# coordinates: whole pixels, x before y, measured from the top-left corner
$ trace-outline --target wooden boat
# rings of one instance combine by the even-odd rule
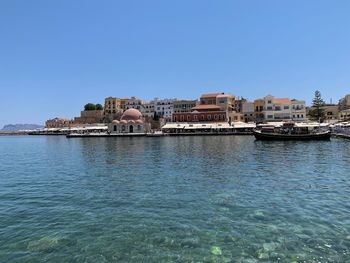
[[[331,136],[331,132],[328,130],[323,130],[312,128],[314,129],[309,130],[309,127],[305,126],[297,126],[293,123],[284,123],[283,126],[278,128],[274,127],[265,127],[260,130],[254,130],[253,133],[257,140],[329,140]]]
[[[256,129],[253,133],[256,139],[259,140],[329,140],[331,136],[331,132],[329,131],[325,131],[312,133],[302,134],[284,134],[272,132],[265,132],[257,130]]]

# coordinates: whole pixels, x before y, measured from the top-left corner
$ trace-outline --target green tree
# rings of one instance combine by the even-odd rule
[[[100,104],[96,104],[96,110],[103,110],[103,106]]]
[[[84,110],[87,111],[96,110],[96,105],[92,103],[89,103],[84,106]]]
[[[312,107],[310,111],[310,116],[314,118],[316,120],[323,121],[325,116],[325,110],[322,108],[325,104],[324,100],[322,99],[320,91],[316,90],[315,93],[315,95],[312,101]]]

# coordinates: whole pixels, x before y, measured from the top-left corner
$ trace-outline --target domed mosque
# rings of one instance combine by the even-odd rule
[[[142,134],[146,133],[149,129],[148,130],[148,126],[144,121],[144,119],[140,111],[136,109],[130,108],[132,109],[129,109],[124,112],[119,120],[116,119],[112,121],[112,123],[108,125],[109,132],[112,134],[124,134],[133,133]]]

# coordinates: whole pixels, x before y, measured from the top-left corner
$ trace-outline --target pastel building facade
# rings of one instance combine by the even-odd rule
[[[276,98],[270,95],[263,98],[264,104],[262,113],[264,117],[264,121],[270,122],[271,121],[306,121],[306,110],[305,101],[299,100],[291,100],[288,98]]]
[[[242,113],[244,117],[244,121],[247,122],[253,122],[255,121],[254,114],[254,102],[249,102],[247,101],[242,103]]]
[[[258,123],[260,123],[264,121],[264,111],[265,103],[264,99],[256,99],[258,100],[254,100],[254,121]]]
[[[291,119],[294,121],[305,121],[307,117],[306,106],[306,104],[304,100],[300,100],[292,99],[291,102]]]
[[[125,103],[124,110],[130,109],[134,109],[141,110],[142,106],[144,102],[144,100],[139,98],[133,97],[132,97],[128,99],[125,99]]]
[[[166,120],[171,120],[174,110],[174,102],[178,99],[163,99],[155,98],[149,103],[152,103],[154,106],[154,111],[157,116]]]
[[[176,100],[178,101],[174,101],[173,106],[174,104],[173,113],[178,113],[191,112],[192,108],[196,106],[198,103],[198,101],[196,100]]]
[[[213,94],[204,94],[200,97],[199,104],[193,107],[190,112],[177,112],[173,114],[172,121],[175,122],[228,122],[241,120],[243,115],[235,111],[235,98],[233,95],[221,93],[215,93]]]
[[[104,109],[103,116],[104,114],[104,119],[106,122],[110,122],[114,119],[120,117],[123,112],[122,101],[122,99],[121,98],[111,97],[107,97],[106,99],[105,97]]]

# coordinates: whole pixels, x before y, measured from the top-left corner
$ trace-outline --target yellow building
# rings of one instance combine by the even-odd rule
[[[114,119],[120,117],[124,110],[123,107],[123,102],[125,102],[124,99],[117,98],[113,97],[108,97],[105,99],[104,110],[103,114],[105,122],[110,122]]]
[[[264,119],[264,107],[265,103],[264,99],[258,99],[254,101],[254,120],[257,122],[262,122]]]

